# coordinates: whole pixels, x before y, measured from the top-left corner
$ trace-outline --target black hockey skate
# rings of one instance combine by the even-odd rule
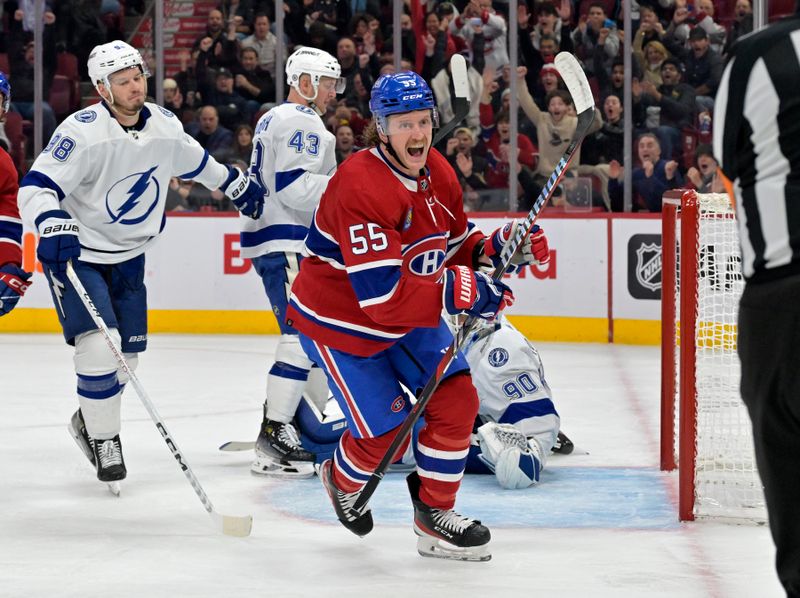
[[[367,535],[373,528],[373,520],[370,508],[367,505],[359,516],[353,516],[352,507],[359,496],[359,492],[348,493],[344,492],[337,487],[333,479],[332,470],[333,463],[330,458],[321,465],[319,476],[333,504],[337,517],[344,527],[360,537]]]
[[[251,470],[255,473],[267,475],[304,478],[314,476],[315,454],[304,449],[301,444],[297,433],[293,425],[267,419],[265,414],[255,446],[255,459],[251,466]]]
[[[479,521],[461,515],[452,510],[444,510],[430,507],[419,499],[420,479],[416,471],[406,477],[414,508],[414,531],[419,536],[417,544],[418,553],[422,556],[467,561],[489,561],[491,557],[488,547],[491,536],[489,529]]]
[[[95,468],[98,480],[107,483],[110,491],[116,495],[120,493],[118,482],[125,479],[127,472],[123,457],[120,439],[118,435],[111,439],[101,440],[91,438],[88,434],[80,409],[73,414],[68,427],[70,433],[86,457]]]
[[[573,452],[574,448],[574,444],[563,432],[559,431],[558,433],[556,442],[552,448],[553,453],[565,454],[569,454]]]

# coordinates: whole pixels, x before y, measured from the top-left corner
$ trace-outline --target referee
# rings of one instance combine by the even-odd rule
[[[723,74],[715,104],[714,150],[729,192],[736,205],[746,289],[740,301],[738,325],[738,351],[742,366],[741,393],[752,420],[757,465],[764,485],[770,528],[776,547],[776,570],[788,596],[800,596],[800,9],[795,15],[738,41]]]

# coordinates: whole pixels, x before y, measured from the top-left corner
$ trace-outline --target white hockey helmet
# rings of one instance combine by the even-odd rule
[[[295,88],[305,99],[312,101],[316,98],[320,77],[328,77],[336,80],[336,93],[340,94],[345,90],[346,80],[341,77],[341,68],[336,58],[323,50],[311,47],[299,47],[287,60],[285,69],[288,85]],[[305,97],[299,89],[300,76],[307,73],[311,78],[314,91],[314,96],[310,98]]]
[[[146,78],[150,75],[148,68],[140,52],[125,42],[121,41],[112,41],[95,47],[89,56],[87,65],[89,77],[96,88],[102,82],[110,94],[109,76],[118,71],[133,67],[139,66]]]

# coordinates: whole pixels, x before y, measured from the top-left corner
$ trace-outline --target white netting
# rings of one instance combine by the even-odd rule
[[[736,351],[736,326],[739,300],[744,287],[735,215],[726,194],[698,194],[697,311],[695,338],[696,428],[695,515],[766,520],[763,493],[755,462],[751,426],[747,411],[740,397],[740,364]]]

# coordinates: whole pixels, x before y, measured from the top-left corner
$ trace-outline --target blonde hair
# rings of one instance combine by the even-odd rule
[[[362,135],[362,145],[365,147],[369,147],[378,146],[381,142],[377,127],[376,121],[373,118],[364,129]]]

